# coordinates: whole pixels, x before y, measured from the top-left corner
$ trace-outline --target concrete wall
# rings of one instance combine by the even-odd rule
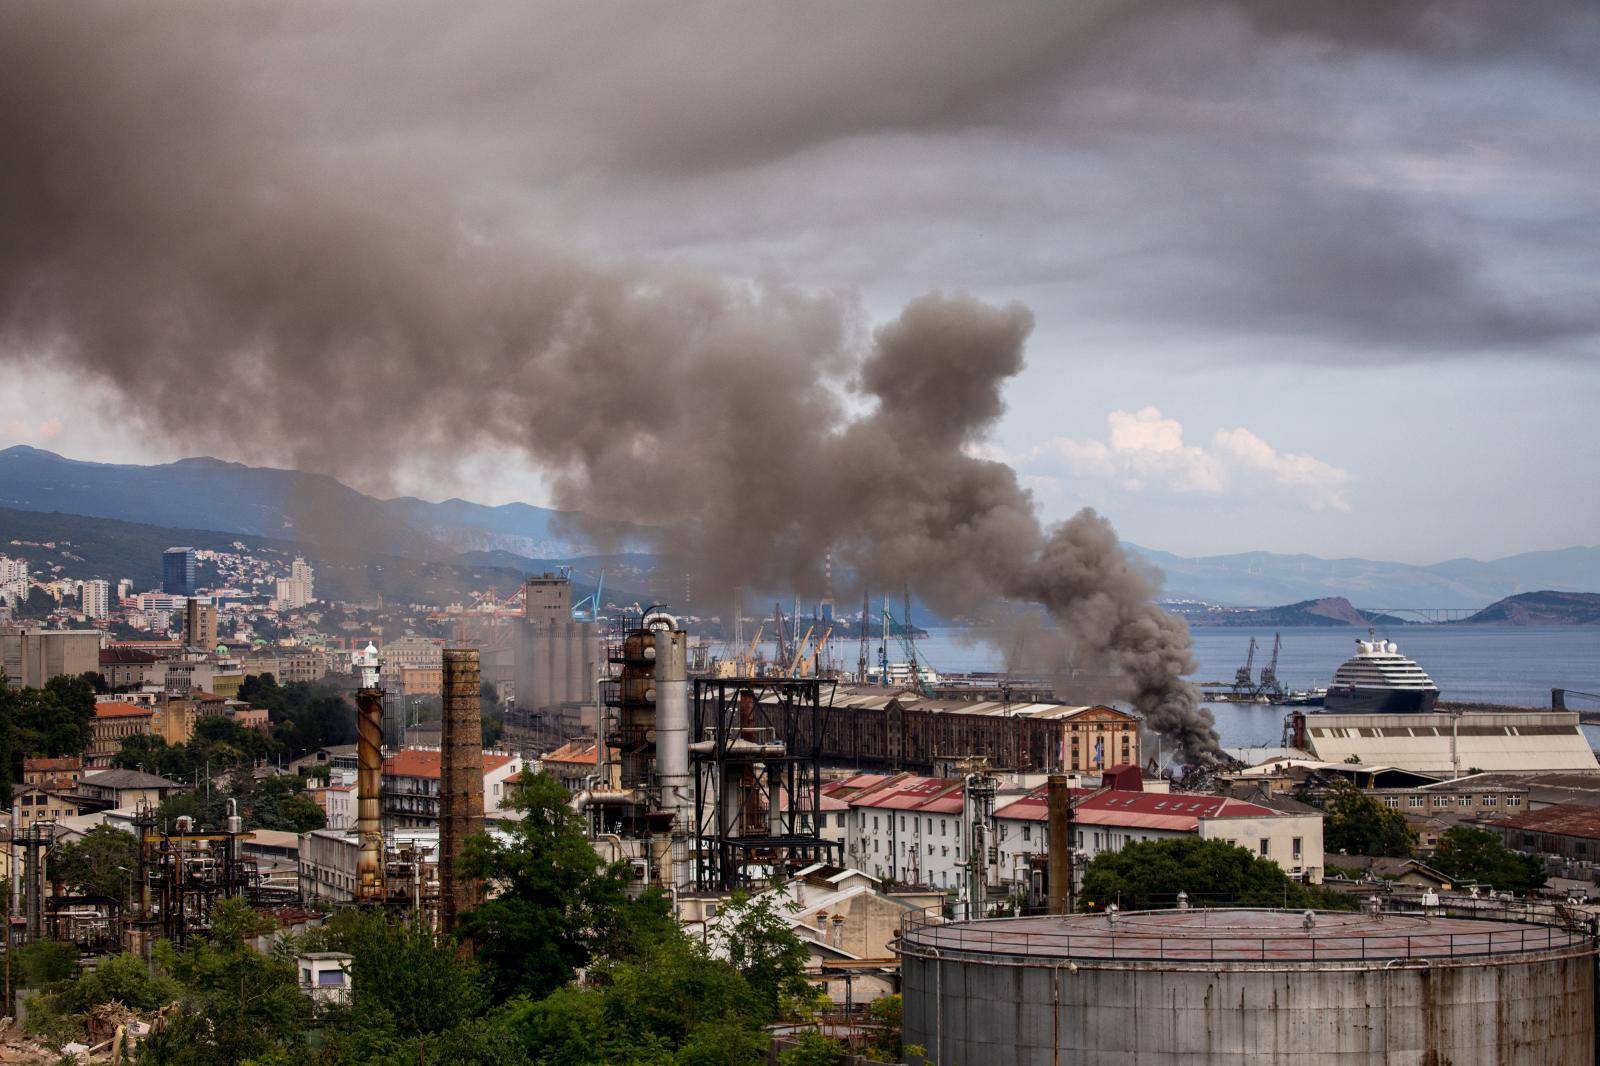
[[[927,1048],[927,1062],[945,1066],[1060,1066],[1171,1066],[1375,1063],[1466,1066],[1588,1066],[1595,1061],[1595,959],[1582,955],[1487,964],[1480,960],[1391,968],[1247,968],[1243,965],[1226,971],[1078,964],[1077,971],[905,956],[902,972],[905,1042]]]

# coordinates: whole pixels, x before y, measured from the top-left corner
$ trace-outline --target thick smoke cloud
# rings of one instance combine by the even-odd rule
[[[638,263],[595,261],[518,230],[501,202],[462,196],[448,150],[479,114],[518,114],[492,94],[550,89],[560,102],[552,130],[590,127],[600,146],[552,135],[553,151],[686,178],[880,126],[936,127],[1028,107],[1096,43],[1126,43],[1170,5],[1042,6],[1000,24],[967,54],[983,20],[942,18],[917,31],[933,51],[897,50],[870,94],[850,61],[746,99],[675,64],[660,70],[685,119],[647,130],[631,121],[632,105],[530,66],[521,79],[452,81],[468,66],[447,34],[437,47],[453,60],[386,87],[370,67],[393,37],[438,30],[431,18],[384,29],[325,90],[343,106],[308,110],[293,56],[317,54],[318,8],[17,5],[0,10],[0,140],[14,164],[0,169],[0,355],[9,374],[29,360],[51,360],[118,389],[129,417],[182,440],[343,474],[380,475],[399,453],[442,458],[509,443],[551,472],[557,504],[607,520],[626,519],[663,529],[663,548],[693,565],[699,588],[768,583],[815,589],[823,550],[882,589],[909,583],[941,613],[984,616],[1004,601],[1041,603],[1055,623],[1053,655],[1081,679],[1112,678],[1095,696],[1128,698],[1193,759],[1215,751],[1215,735],[1182,676],[1194,667],[1186,628],[1151,606],[1158,581],[1128,560],[1105,521],[1089,511],[1047,531],[1011,468],[973,457],[1003,411],[1002,389],[1022,369],[1031,313],[950,292],[920,296],[875,330],[850,296],[771,283],[739,284]],[[1382,24],[1325,17],[1282,25],[1284,5],[1232,4],[1214,9],[1252,34],[1292,36],[1323,47],[1407,49],[1445,63],[1490,45],[1426,5]],[[439,153],[420,157],[390,149],[362,114],[393,114],[390,88],[433,127]],[[1434,285],[1445,303],[1471,281],[1407,246],[1393,250],[1394,284]],[[657,44],[686,40],[684,26],[662,23],[628,42],[618,61],[650,69]],[[1511,316],[1503,335],[1557,335],[1581,324]],[[805,37],[751,23],[723,43]],[[280,66],[263,65],[247,44],[257,36],[277,43]],[[1292,313],[1314,281],[1268,301]],[[1355,320],[1372,299],[1357,289],[1344,313]],[[884,23],[861,46],[877,50],[895,27]],[[1276,273],[1292,280],[1298,259],[1287,252]]]

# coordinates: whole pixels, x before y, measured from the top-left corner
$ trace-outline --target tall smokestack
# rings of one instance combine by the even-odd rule
[[[451,931],[459,914],[472,909],[480,900],[481,882],[460,876],[458,868],[466,840],[483,829],[483,776],[479,654],[476,649],[446,648],[443,652],[443,706],[441,736],[440,827],[439,871],[440,885],[440,925],[445,932]]]
[[[655,631],[656,745],[656,773],[661,792],[662,807],[676,815],[675,831],[688,832],[693,820],[693,800],[688,757],[689,727],[686,633],[675,627],[670,629],[659,629]]]
[[[1061,774],[1051,774],[1048,780],[1047,792],[1048,810],[1048,910],[1051,915],[1070,914],[1072,869],[1071,864],[1070,799],[1069,777]]]
[[[384,895],[383,844],[380,816],[380,798],[382,774],[382,757],[383,689],[363,688],[357,693],[357,756],[358,764],[357,793],[358,797],[357,828],[360,850],[358,859],[356,899],[362,902],[380,902]]]
[[[384,691],[379,686],[379,663],[377,649],[370,644],[365,651],[355,654],[355,664],[362,686],[357,694],[357,754],[358,766],[357,789],[357,829],[359,845],[357,872],[356,899],[364,903],[380,903],[384,895],[384,847],[381,825],[382,745]]]

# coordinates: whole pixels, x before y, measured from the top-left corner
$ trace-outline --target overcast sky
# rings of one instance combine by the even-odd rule
[[[1589,3],[1117,3],[385,5],[118,8],[108,49],[196,48],[235,81],[241,131],[352,174],[411,175],[497,239],[533,240],[593,261],[631,261],[840,292],[877,323],[926,290],[961,290],[1033,310],[1026,369],[1006,388],[1008,410],[983,452],[1016,465],[1048,518],[1096,505],[1129,541],[1188,555],[1262,549],[1425,562],[1600,542],[1600,353],[1600,5]],[[116,389],[37,353],[29,371],[0,366],[0,446],[24,442],[90,460],[156,462],[185,456],[184,410],[132,410]],[[402,465],[387,482],[351,475],[359,487],[492,502],[546,500],[543,475],[510,450]],[[221,458],[270,463],[242,437],[207,442]],[[355,189],[381,214],[389,188]],[[394,410],[389,427],[403,438],[408,412]]]

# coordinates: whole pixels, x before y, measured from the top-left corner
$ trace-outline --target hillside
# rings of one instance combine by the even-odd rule
[[[1164,598],[1246,606],[1262,606],[1341,597],[1362,608],[1437,607],[1480,607],[1508,596],[1541,589],[1600,593],[1600,546],[1524,553],[1486,562],[1459,559],[1426,566],[1352,558],[1328,560],[1313,556],[1257,552],[1205,557],[1186,557],[1129,544],[1129,549],[1147,559],[1165,573]]]
[[[1573,593],[1546,590],[1507,597],[1476,613],[1460,624],[1563,625],[1600,625],[1600,595],[1585,593]]]
[[[1344,597],[1326,597],[1276,607],[1258,608],[1194,607],[1178,610],[1191,626],[1242,626],[1265,627],[1343,626],[1394,625],[1403,624],[1400,619],[1384,615],[1371,615],[1358,610]]]
[[[319,598],[364,602],[381,595],[387,602],[441,605],[469,600],[471,591],[492,588],[503,594],[516,590],[524,571],[519,567],[421,561],[375,552],[310,546],[287,540],[212,530],[167,527],[87,516],[0,508],[0,553],[26,558],[37,577],[49,574],[76,579],[96,577],[114,581],[128,576],[139,590],[159,587],[162,550],[175,544],[250,555],[269,564],[269,570],[286,575],[291,559],[301,554],[314,566]],[[554,561],[531,561],[530,569],[553,569]],[[206,566],[201,567],[201,579],[206,580]]]
[[[384,500],[364,494],[328,476],[198,458],[150,466],[81,462],[29,446],[0,449],[0,507],[118,519],[169,528],[209,530],[320,544],[346,544],[391,555],[444,560],[463,552],[502,550],[533,559],[588,554],[589,538],[577,531],[575,515],[521,503],[492,507],[456,499],[434,503],[411,497]],[[624,550],[642,541],[638,527],[619,526],[600,530],[601,538]]]

